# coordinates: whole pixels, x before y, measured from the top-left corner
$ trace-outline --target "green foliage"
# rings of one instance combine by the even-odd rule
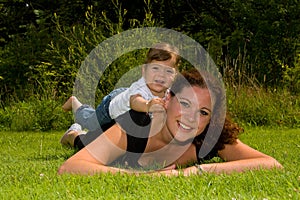
[[[258,150],[263,152],[276,158],[285,168],[281,171],[276,170],[266,171],[266,170],[227,175],[204,174],[200,177],[198,176],[184,177],[160,177],[141,175],[140,176],[103,174],[92,176],[62,175],[57,175],[57,169],[64,161],[74,153],[74,150],[60,147],[59,140],[64,132],[0,132],[0,144],[2,148],[0,160],[0,172],[1,176],[0,183],[0,199],[97,199],[297,199],[299,196],[299,169],[298,165],[300,161],[299,152],[299,146],[300,140],[299,129],[249,128],[241,136],[242,141]]]
[[[4,109],[0,109],[0,130],[1,130],[5,131],[10,129],[12,121],[12,117],[13,117],[8,110]]]
[[[281,67],[285,68],[284,69],[283,83],[286,88],[295,94],[300,94],[300,48],[299,51],[297,55],[293,66],[291,67],[287,65]]]
[[[100,43],[108,37],[123,31],[124,16],[127,12],[121,9],[120,5],[116,4],[116,12],[119,16],[116,23],[109,20],[104,12],[100,17],[93,11],[93,7],[89,7],[85,15],[85,21],[82,25],[78,24],[69,28],[61,25],[60,21],[60,17],[54,14],[54,19],[57,31],[54,35],[55,41],[51,41],[47,49],[41,54],[42,60],[34,65],[27,67],[22,75],[29,78],[30,87],[23,83],[27,90],[26,94],[26,98],[18,99],[21,96],[17,93],[10,98],[16,98],[11,105],[7,105],[0,120],[3,124],[1,128],[21,131],[22,130],[38,130],[65,129],[71,122],[64,118],[60,107],[58,99],[66,99],[72,95],[75,78],[77,78],[85,84],[85,88],[91,88],[88,84],[92,77],[82,80],[77,76],[78,69],[82,66],[83,62],[90,62],[84,58]],[[123,55],[116,60],[104,71],[86,71],[86,73],[92,74],[96,74],[96,77],[101,76],[96,94],[96,104],[100,103],[104,96],[114,89],[119,80],[127,71],[144,63],[146,50],[137,50]],[[149,10],[143,22],[135,20],[132,26],[139,25],[153,25],[154,23],[151,18],[151,14]],[[128,81],[132,82],[132,77],[127,77],[127,79],[123,79],[123,83],[119,83],[120,86],[128,86]],[[142,76],[138,73],[135,73],[134,78]],[[87,70],[94,70],[99,67],[94,68],[87,68]]]
[[[281,82],[288,82],[291,73],[297,72],[295,52],[299,41],[299,33],[300,27],[298,21],[299,3],[295,1],[262,1],[258,2],[252,1],[246,2],[229,0],[223,1],[188,1],[177,0],[172,2],[151,0],[143,1],[133,0],[129,2],[123,2],[116,0],[108,1],[84,1],[80,0],[72,3],[63,0],[54,4],[48,1],[31,2],[16,1],[10,2],[2,2],[0,8],[3,28],[0,29],[4,46],[0,51],[1,60],[0,71],[0,99],[4,100],[13,96],[21,100],[46,88],[50,88],[56,95],[61,96],[69,95],[78,69],[85,56],[98,44],[111,36],[132,28],[150,26],[161,26],[185,33],[193,38],[207,49],[225,76],[227,72],[232,77],[232,81],[239,82],[242,76],[253,77],[262,85],[278,87]]]
[[[70,28],[61,25],[59,16],[55,15],[55,22],[58,35],[58,39],[50,43],[50,48],[44,53],[44,57],[47,61],[38,66],[35,67],[36,71],[36,80],[40,80],[39,77],[45,77],[45,84],[50,83],[55,90],[55,94],[66,97],[71,95],[75,79],[77,75],[78,69],[82,66],[83,62],[91,62],[86,60],[85,60],[88,54],[98,45],[106,39],[114,35],[124,31],[123,27],[126,22],[126,10],[121,8],[117,1],[114,3],[116,16],[118,20],[114,22],[107,17],[106,12],[102,12],[101,15],[94,11],[93,6],[89,7],[85,14],[85,21],[83,25],[79,24],[74,25]],[[101,98],[113,89],[121,75],[128,71],[131,68],[141,64],[144,60],[138,52],[132,52],[123,56],[109,66],[106,72],[99,70],[102,66],[97,67],[98,69],[94,68],[95,72],[86,72],[89,73],[96,74],[99,76],[103,75],[99,83],[99,89],[97,95]],[[155,25],[151,17],[151,11],[146,12],[145,20],[141,22],[137,20],[130,20],[130,28],[137,26]],[[82,82],[88,82],[88,80],[82,80]]]
[[[282,63],[286,64],[291,67],[293,66],[296,45],[299,41],[299,29],[300,31],[299,21],[296,16],[299,15],[299,2],[295,1],[246,1],[211,1],[196,1],[189,4],[197,14],[193,20],[198,22],[185,23],[186,28],[194,30],[201,24],[204,28],[192,33],[192,37],[194,38],[207,48],[212,49],[209,51],[220,68],[223,69],[227,67],[235,73],[241,72],[249,77],[253,77],[265,86],[278,86],[283,77]],[[241,54],[243,56],[242,63],[236,66],[236,61]],[[236,76],[234,80],[238,82],[240,77]]]
[[[32,76],[34,71],[34,65],[36,65],[40,62],[39,58],[42,57],[42,52],[46,47],[47,44],[43,42],[48,42],[49,35],[45,32],[36,30],[33,25],[27,32],[26,35],[17,35],[13,36],[13,40],[3,48],[0,51],[1,63],[0,67],[0,71],[2,78],[0,81],[0,100],[5,100],[16,97],[21,100],[25,99],[32,94],[32,93],[39,85],[35,84],[32,80]]]
[[[285,90],[279,90],[265,91],[264,89],[258,88],[253,89],[249,88],[229,88],[227,91],[228,110],[231,115],[234,119],[242,124],[248,125],[263,126],[273,126],[296,127],[300,128],[300,114],[299,112],[300,108],[299,95],[293,95],[289,92]]]
[[[300,127],[300,117],[299,112],[300,108],[299,95],[292,94],[286,90],[277,90],[267,91],[264,89],[259,88],[253,89],[245,87],[234,88],[227,86],[227,110],[234,119],[237,122],[244,126],[266,126],[298,128]],[[33,97],[26,101],[19,101],[8,106],[5,106],[4,109],[0,110],[0,130],[13,130],[17,131],[36,130],[40,130],[44,131],[51,130],[66,130],[73,121],[73,117],[71,113],[64,113],[61,108],[62,101],[53,98],[49,97]],[[125,86],[135,78],[139,77],[139,67],[136,70],[129,74],[122,77],[117,86]],[[107,82],[105,78],[100,80],[100,89],[104,90],[101,85],[109,87],[113,87],[113,82]],[[102,93],[98,92],[95,104],[99,104],[105,92]],[[114,79],[118,80],[117,75]]]
[[[80,0],[73,2],[62,0],[54,4],[49,1],[31,1],[27,3],[20,0],[0,3],[1,44],[0,51],[0,103],[2,107],[0,119],[0,129],[13,128],[12,123],[19,130],[46,130],[62,126],[46,122],[42,126],[29,110],[50,102],[68,98],[72,94],[75,79],[79,69],[87,55],[100,43],[114,35],[133,28],[142,27],[165,27],[187,34],[205,47],[219,68],[229,89],[229,110],[244,123],[263,125],[299,126],[299,116],[297,112],[299,104],[299,60],[299,2],[295,1],[250,1],[246,2],[229,0],[223,1],[189,1],[177,0],[172,2],[152,0],[113,1],[86,1]],[[145,54],[145,50],[138,50],[121,56],[112,63],[104,72],[100,71],[91,72],[101,77],[97,86],[95,104],[99,103],[103,96],[112,90],[121,77],[128,71],[142,64]],[[249,91],[239,88],[258,85],[257,93],[253,90]],[[130,76],[123,80],[121,86],[134,79]],[[29,116],[32,122],[21,121]],[[285,111],[277,110],[284,105]],[[250,97],[249,93],[255,93],[255,97]],[[44,117],[50,121],[52,117]],[[86,81],[87,89],[90,83]],[[284,96],[279,96],[283,90]],[[184,63],[181,68],[186,69]],[[268,88],[266,93],[263,88]],[[135,72],[136,78],[139,72]]]
[[[72,116],[63,112],[62,113],[61,104],[57,100],[45,99],[37,99],[34,97],[25,102],[21,101],[14,103],[2,110],[0,110],[0,120],[1,124],[0,128],[3,130],[24,131],[42,131],[58,129],[59,130],[67,129],[68,125],[72,123]]]

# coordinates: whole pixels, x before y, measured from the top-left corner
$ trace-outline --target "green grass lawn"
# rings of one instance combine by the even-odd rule
[[[262,199],[266,200],[275,199],[300,199],[300,129],[258,128],[247,128],[245,132],[241,136],[241,140],[253,147],[276,158],[286,168],[280,172],[279,170],[247,172],[242,174],[222,175],[205,174],[201,176],[183,177],[154,177],[143,175],[138,177],[126,175],[116,175],[104,174],[91,177],[69,175],[57,176],[57,168],[73,153],[73,150],[64,148],[60,146],[59,140],[63,132],[0,132],[1,157],[0,168],[1,172],[0,187],[0,199],[142,199],[231,199]]]

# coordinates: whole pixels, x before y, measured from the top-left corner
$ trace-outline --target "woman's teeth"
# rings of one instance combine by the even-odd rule
[[[183,124],[179,122],[179,126],[184,129],[187,130],[191,130],[192,128]]]

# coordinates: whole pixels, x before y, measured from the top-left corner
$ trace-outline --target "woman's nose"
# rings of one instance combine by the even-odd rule
[[[192,109],[184,109],[184,111],[182,113],[185,118],[190,122],[194,122],[198,120],[197,113],[197,112]]]

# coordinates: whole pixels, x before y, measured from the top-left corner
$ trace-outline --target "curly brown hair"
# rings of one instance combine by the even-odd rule
[[[233,122],[229,115],[227,114],[225,118],[224,124],[220,135],[217,141],[217,142],[213,148],[212,151],[216,152],[221,150],[225,148],[225,144],[232,144],[236,143],[236,139],[237,140],[240,133],[243,132],[243,128],[238,125],[238,124]],[[198,136],[194,138],[193,143],[194,144],[198,147],[201,148],[202,145],[205,137],[206,137],[207,133],[207,127],[205,131],[201,134]]]

